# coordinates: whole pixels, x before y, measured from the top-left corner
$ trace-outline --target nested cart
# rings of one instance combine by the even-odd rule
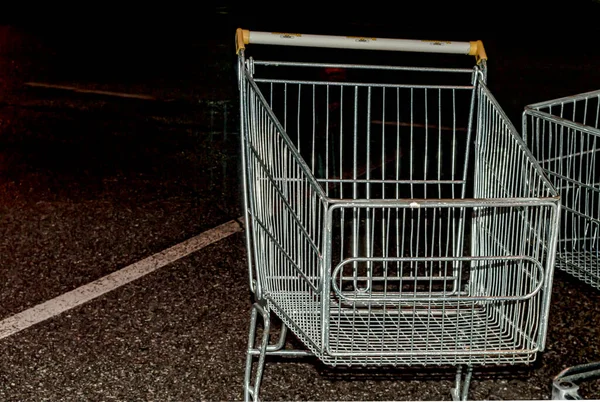
[[[557,267],[600,290],[600,124],[600,91],[594,91],[526,106],[523,116],[523,136],[529,146],[562,198],[562,223],[557,250]]]
[[[482,43],[409,40],[259,32],[238,29],[236,35],[241,113],[241,148],[250,286],[255,298],[251,314],[244,389],[245,400],[258,400],[266,357],[274,355],[301,356],[311,353],[327,365],[378,366],[440,365],[457,368],[453,399],[466,399],[473,366],[526,364],[534,360],[545,344],[560,211],[560,198],[486,85],[486,55]],[[331,56],[351,51],[355,60],[372,60],[383,51],[474,55],[477,63],[466,68],[399,66],[385,64],[299,60],[256,60],[246,54],[248,44],[272,44],[273,54],[294,58],[297,47],[332,48]],[[273,313],[285,324],[278,339],[271,344],[269,330]],[[288,329],[306,346],[306,350],[287,350],[285,340]],[[257,339],[258,315],[262,316],[262,335]]]
[[[549,178],[561,196],[562,201],[561,224],[557,249],[556,267],[600,290],[600,90],[589,92],[542,102],[526,106],[523,115],[523,137]],[[594,362],[566,369],[555,378],[553,385],[553,399],[567,399],[578,398],[578,382],[600,377],[600,362]]]

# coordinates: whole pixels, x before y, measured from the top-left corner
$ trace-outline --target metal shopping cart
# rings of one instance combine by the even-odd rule
[[[557,252],[556,267],[600,290],[600,90],[534,104],[527,106],[523,114],[523,137],[561,196],[563,205]],[[600,378],[600,362],[596,362],[568,368],[557,375],[553,383],[553,399],[567,399],[578,398],[578,382]]]
[[[252,306],[244,388],[245,400],[258,400],[266,356],[314,356],[330,366],[398,366],[433,365],[457,368],[453,399],[466,399],[473,366],[529,364],[544,349],[560,213],[560,198],[486,86],[486,56],[481,42],[427,41],[257,32],[238,29],[236,35],[241,113],[241,142],[250,286],[256,301]],[[279,45],[277,55],[295,57],[289,46],[340,49],[374,60],[379,50],[445,54],[472,54],[478,63],[470,68],[442,68],[285,60],[265,61],[246,56],[247,44]],[[285,323],[277,341],[270,343],[271,314]],[[285,347],[288,328],[308,350],[291,350]],[[263,320],[262,335],[257,338],[259,313]]]
[[[560,192],[563,202],[562,223],[557,250],[557,267],[596,288],[600,289],[600,123],[600,90],[526,106],[523,116],[523,136],[556,188]]]

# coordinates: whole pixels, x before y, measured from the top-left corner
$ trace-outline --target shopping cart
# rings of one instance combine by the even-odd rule
[[[523,137],[549,178],[560,194],[562,201],[561,226],[557,249],[556,267],[600,290],[600,111],[600,90],[534,104],[527,106],[523,114]],[[567,399],[578,398],[578,382],[600,378],[600,361],[572,367],[562,371],[553,381],[553,399]]]
[[[561,195],[563,201],[562,216],[562,223],[557,250],[557,267],[600,290],[600,112],[600,91],[595,91],[526,106],[523,116],[523,135],[527,143],[552,182]]]
[[[236,35],[241,113],[241,143],[250,286],[256,300],[251,311],[244,391],[246,400],[258,400],[266,356],[314,356],[330,366],[399,366],[432,365],[457,368],[453,399],[466,399],[473,366],[527,364],[545,345],[560,209],[557,193],[486,86],[486,56],[481,42],[426,41],[257,32],[238,29]],[[246,55],[246,44],[280,45],[277,55],[295,57],[289,46],[345,49],[373,61],[375,54],[397,55],[375,50],[470,54],[476,56],[477,64],[468,68],[438,68],[288,60],[260,61]],[[284,324],[278,340],[270,344],[270,325],[273,312]],[[286,349],[287,328],[306,346],[307,350]],[[256,340],[259,313],[263,321],[261,340]]]

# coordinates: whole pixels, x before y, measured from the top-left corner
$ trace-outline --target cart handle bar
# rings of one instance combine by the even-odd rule
[[[345,36],[315,35],[290,33],[250,31],[238,28],[236,32],[236,54],[248,44],[259,44],[314,47],[377,50],[438,53],[474,55],[478,64],[482,61],[487,60],[487,56],[482,41],[460,42],[429,40],[390,39],[382,38]]]

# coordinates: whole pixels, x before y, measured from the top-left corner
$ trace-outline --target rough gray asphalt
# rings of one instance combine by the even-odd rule
[[[210,16],[223,23],[212,37],[200,35],[172,48],[167,42],[132,49],[129,42],[114,53],[110,45],[76,53],[61,33],[50,34],[20,27],[0,25],[0,253],[2,257],[0,319],[4,318],[108,274],[240,215],[237,156],[237,98],[232,50],[234,27],[245,24],[248,29],[279,30],[282,23],[262,18]],[[243,233],[238,233],[89,303],[0,341],[0,401],[155,401],[240,400],[250,306]],[[476,400],[549,399],[551,378],[567,366],[600,359],[600,292],[557,272],[555,277],[547,349],[531,367],[475,373],[469,398]],[[490,87],[517,127],[523,105],[533,102],[600,88],[600,53],[592,46],[595,37],[583,34],[575,45],[563,37],[551,43],[538,41],[534,49],[490,36],[485,41],[490,58]],[[281,359],[268,364],[262,389],[265,400],[450,400],[451,375],[423,369],[401,369],[382,372],[330,369],[311,359],[300,360]],[[117,99],[29,89],[22,85],[30,80],[90,88],[152,95],[167,102],[122,101]],[[389,30],[385,20],[354,18],[343,27],[359,34]],[[582,396],[600,398],[598,381],[582,389]],[[317,20],[312,31],[327,30]]]

